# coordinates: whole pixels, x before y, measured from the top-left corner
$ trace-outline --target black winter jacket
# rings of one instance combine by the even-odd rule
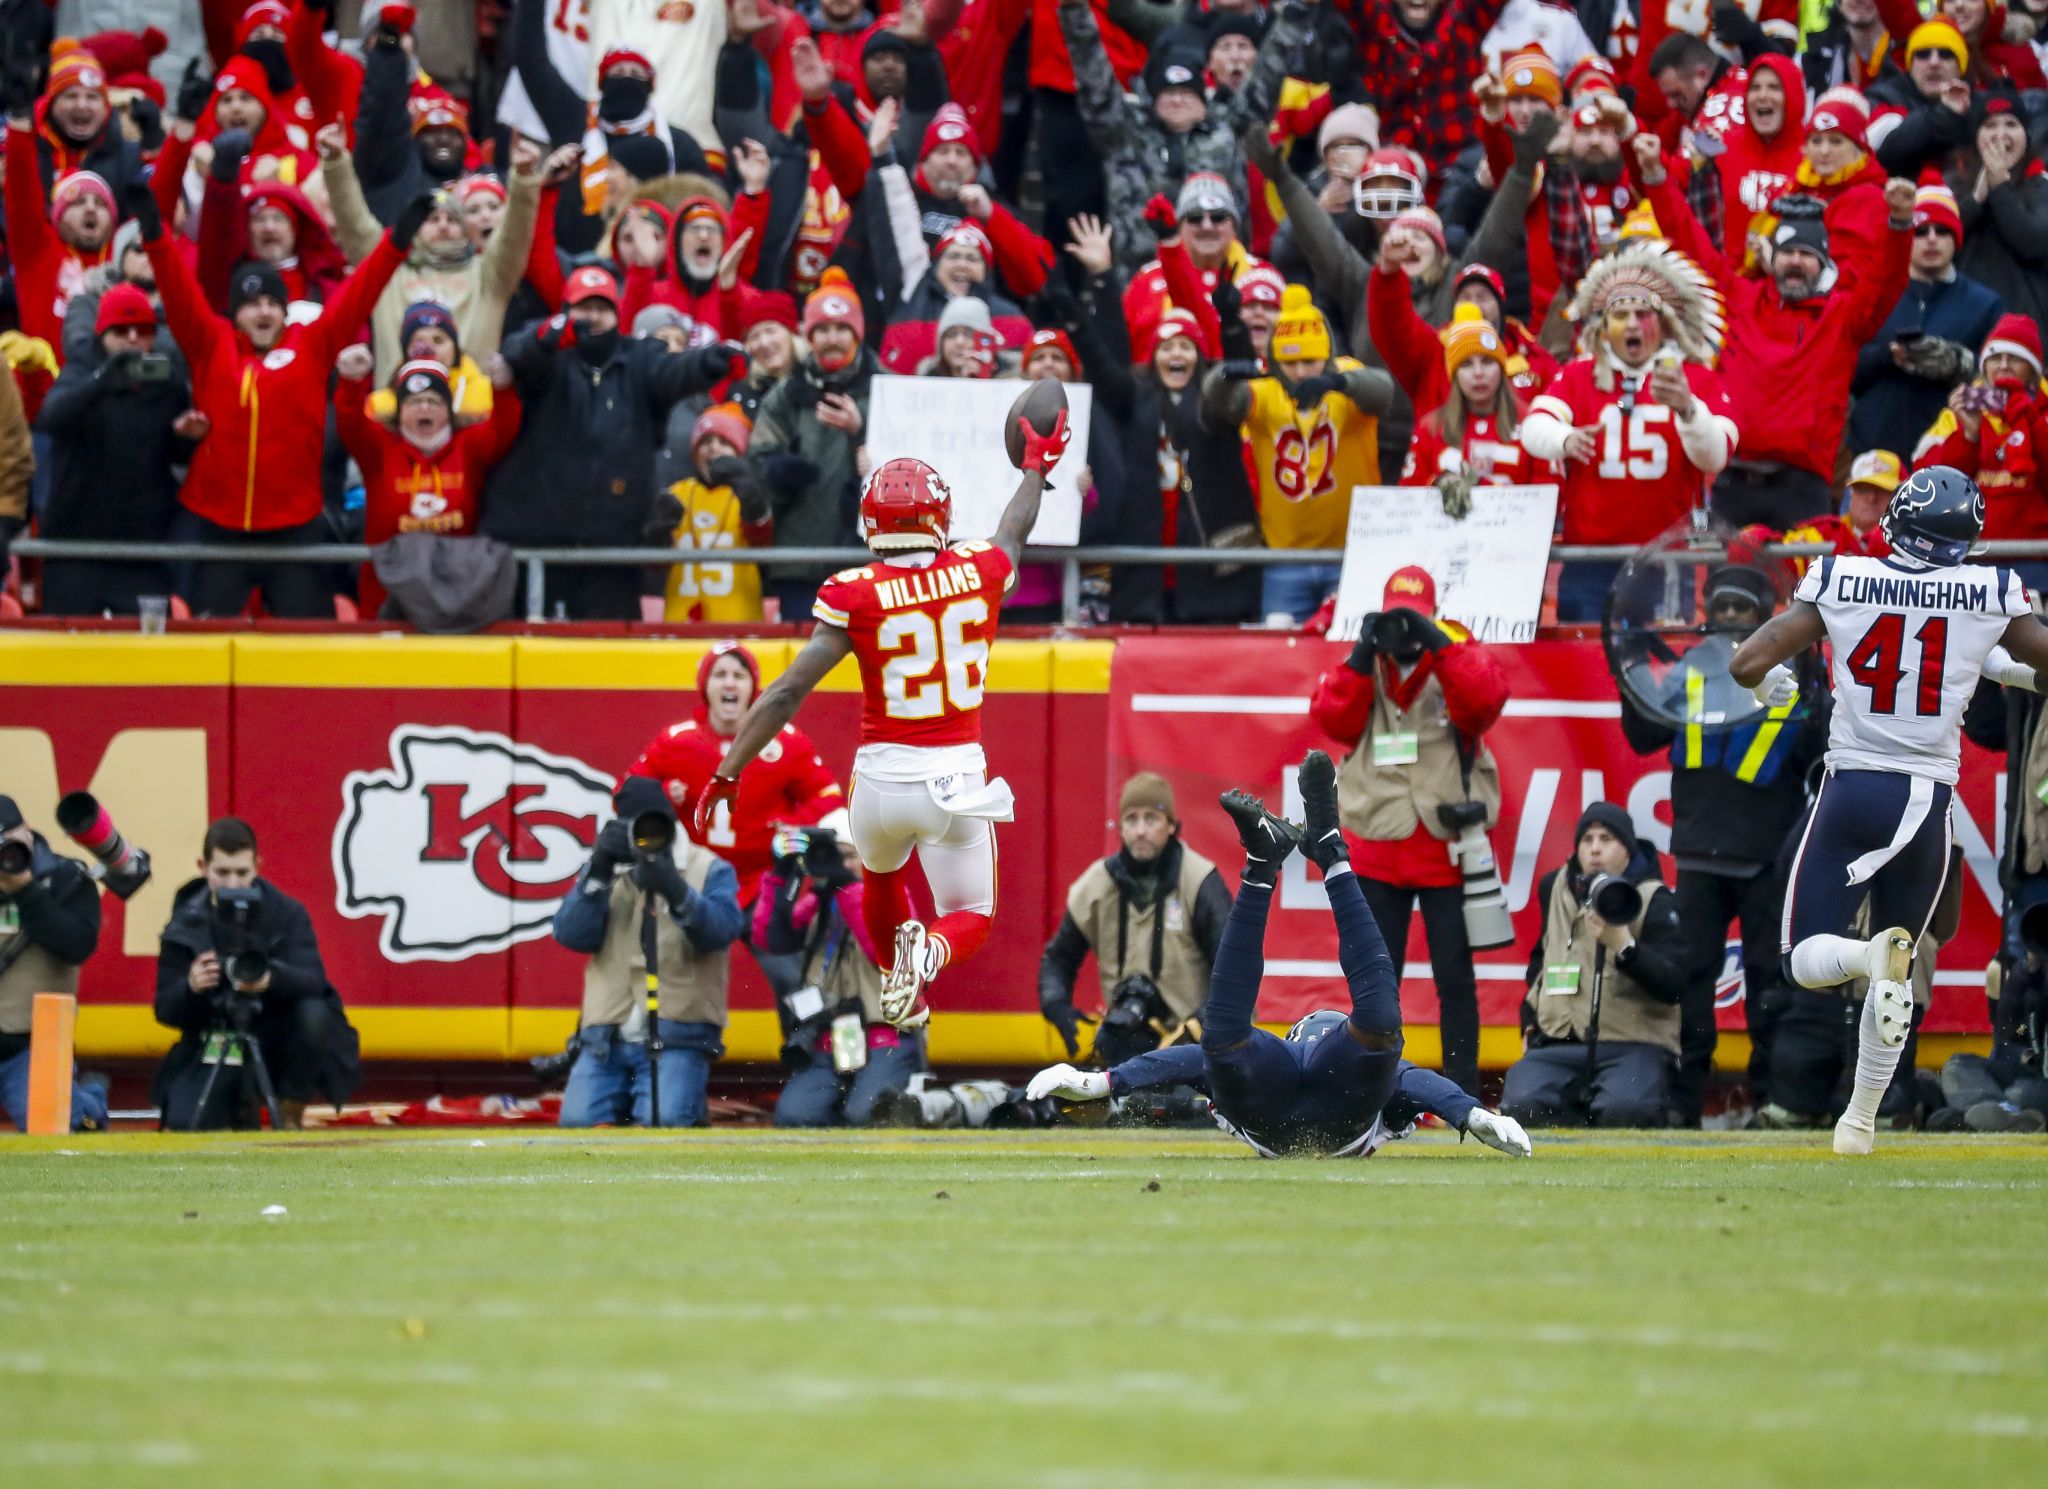
[[[172,422],[192,407],[192,390],[181,359],[171,361],[170,376],[160,381],[137,381],[127,361],[110,363],[96,342],[86,355],[70,359],[48,393],[36,421],[36,429],[50,438],[50,489],[42,523],[44,535],[54,538],[95,538],[152,541],[164,539],[179,508],[179,482],[172,469],[189,461],[194,445],[172,433]]]

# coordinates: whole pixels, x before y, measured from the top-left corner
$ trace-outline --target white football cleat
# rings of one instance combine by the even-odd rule
[[[930,1012],[922,997],[923,987],[933,976],[931,948],[924,925],[912,919],[898,927],[895,954],[879,995],[879,1010],[884,1020],[900,1030],[918,1029],[929,1021]]]
[[[1051,1096],[1074,1101],[1089,1101],[1103,1099],[1111,1093],[1107,1072],[1082,1071],[1071,1065],[1062,1063],[1044,1069],[1032,1078],[1026,1088],[1026,1098],[1035,1101]]]
[[[1852,1116],[1846,1112],[1834,1127],[1833,1150],[1839,1156],[1867,1156],[1873,1151],[1875,1132],[1874,1124],[1860,1124],[1852,1120]]]
[[[1874,1007],[1880,1040],[1888,1048],[1900,1047],[1911,1028],[1913,1002],[1910,982],[1914,940],[1904,928],[1894,927],[1872,936],[1868,949],[1867,972],[1875,999]]]
[[[1512,1157],[1528,1158],[1532,1155],[1533,1148],[1530,1138],[1520,1124],[1510,1117],[1493,1112],[1483,1107],[1476,1107],[1467,1119],[1465,1131],[1488,1147]]]

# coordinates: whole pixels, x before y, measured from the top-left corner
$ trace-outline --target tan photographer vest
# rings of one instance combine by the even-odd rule
[[[645,997],[646,968],[641,946],[642,894],[631,882],[629,866],[621,866],[612,886],[604,944],[586,965],[581,1021],[587,1026],[623,1024]],[[656,916],[660,1016],[671,1021],[707,1023],[723,1027],[727,1019],[729,955],[726,949],[706,954],[697,951],[663,905]],[[685,881],[693,891],[701,893],[715,858],[708,850],[683,839],[677,861]]]
[[[1106,1006],[1110,990],[1128,974],[1149,973],[1155,925],[1160,928],[1161,960],[1157,983],[1163,999],[1182,1021],[1199,1013],[1208,993],[1210,967],[1192,933],[1192,911],[1200,887],[1215,870],[1215,864],[1183,845],[1178,883],[1159,901],[1142,909],[1126,905],[1105,863],[1099,859],[1070,887],[1066,909],[1095,953],[1098,977]],[[1123,955],[1117,956],[1121,924]]]
[[[37,992],[75,993],[78,987],[79,966],[61,960],[39,943],[30,942],[0,974],[0,1034],[28,1034],[32,1026],[33,997]],[[0,934],[0,956],[5,956],[22,933]]]
[[[1543,945],[1543,972],[1528,994],[1539,1030],[1551,1039],[1585,1041],[1592,1016],[1597,940],[1580,914],[1580,905],[1569,885],[1569,872],[1557,873],[1546,915]],[[1605,959],[1600,998],[1598,1038],[1601,1043],[1632,1042],[1658,1046],[1674,1054],[1679,1052],[1680,1008],[1654,998],[1615,965],[1611,955]],[[1663,885],[1648,878],[1637,885],[1643,892],[1644,910],[1630,926],[1631,935],[1639,939],[1653,893]],[[1576,969],[1576,988],[1571,992],[1548,990],[1558,978],[1554,969]]]
[[[1456,836],[1439,818],[1436,807],[1469,799],[1461,774],[1456,735],[1449,722],[1442,685],[1432,674],[1408,710],[1395,707],[1376,668],[1374,701],[1364,734],[1342,764],[1338,776],[1340,820],[1357,837],[1370,841],[1406,841],[1419,825],[1431,836],[1447,842]],[[1485,804],[1487,829],[1497,823],[1501,799],[1498,768],[1484,742],[1478,743],[1471,770],[1469,798]],[[1373,764],[1373,737],[1407,733],[1416,735],[1416,758],[1408,764]]]
[[[858,1001],[864,1023],[873,1024],[883,1022],[878,1001],[884,977],[881,971],[864,952],[849,923],[841,933],[834,957],[828,959],[824,942],[807,952],[801,972],[802,985],[818,987],[828,1008],[847,1001]]]

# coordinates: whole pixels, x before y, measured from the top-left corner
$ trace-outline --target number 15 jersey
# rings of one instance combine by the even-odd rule
[[[1831,646],[1834,705],[1827,762],[1831,768],[1903,773],[1952,784],[1958,779],[1962,713],[1980,680],[1983,664],[2013,618],[2031,613],[2025,586],[2012,570],[1984,566],[1911,569],[1894,560],[1830,555],[1809,567],[1795,595],[1818,606]]]
[[[880,561],[838,573],[820,586],[814,608],[816,620],[846,630],[861,674],[864,698],[858,766],[877,779],[929,779],[930,775],[982,769],[980,713],[990,650],[1002,601],[1016,581],[1016,569],[1005,552],[985,541],[952,544],[923,567]],[[906,756],[905,748],[948,751],[945,761]]]

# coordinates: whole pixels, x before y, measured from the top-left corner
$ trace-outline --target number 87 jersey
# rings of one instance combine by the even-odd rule
[[[980,713],[990,650],[1002,601],[1016,581],[1016,570],[1006,553],[986,542],[968,541],[941,548],[925,566],[879,561],[835,574],[820,587],[813,611],[817,621],[846,630],[861,674],[864,697],[861,746],[977,747],[981,739]]]
[[[1809,567],[1794,596],[1818,607],[1831,645],[1834,701],[1827,761],[1829,768],[1903,773],[1953,784],[1958,779],[1962,714],[1980,679],[1984,661],[2014,618],[2031,613],[2025,584],[2009,569],[1977,565],[1910,569],[1893,560],[1830,555]]]

